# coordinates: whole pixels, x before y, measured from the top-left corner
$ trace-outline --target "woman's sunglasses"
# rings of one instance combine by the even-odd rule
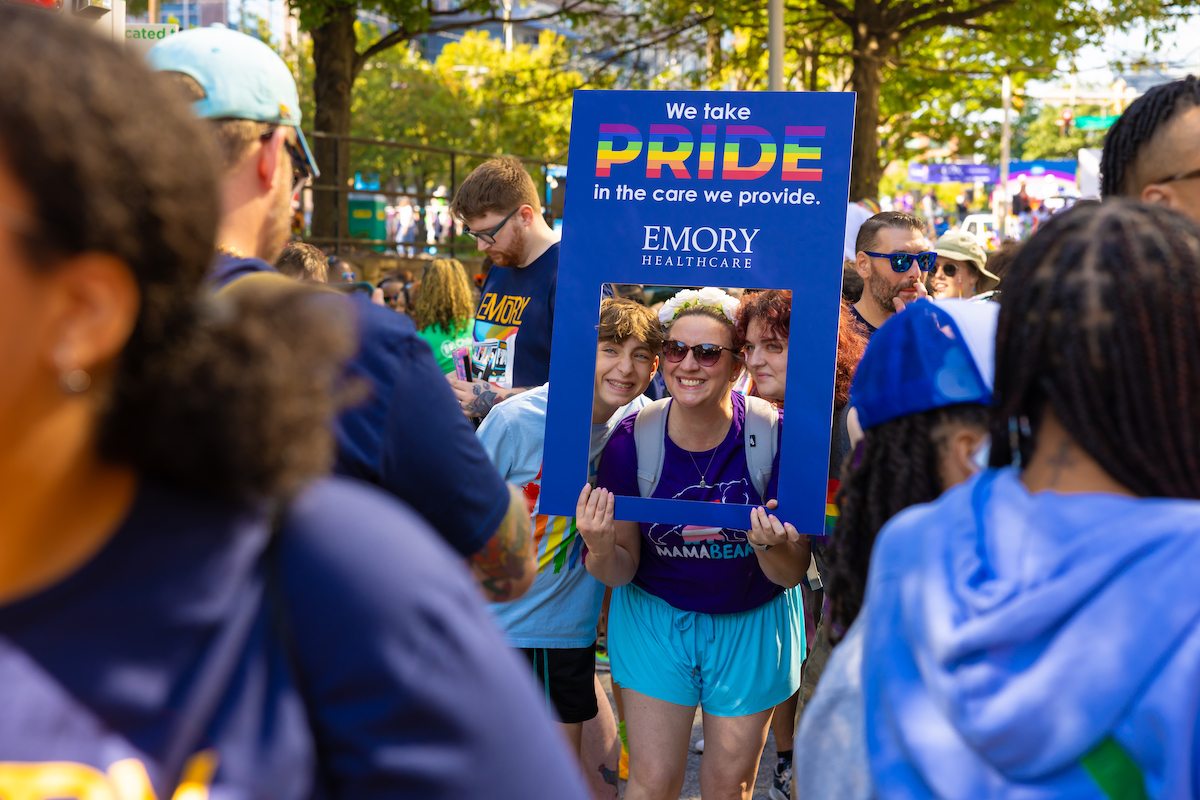
[[[947,262],[940,265],[939,266],[940,271],[948,278],[954,278],[958,271],[958,265]]]
[[[915,259],[918,264],[919,269],[924,272],[928,272],[935,266],[937,257],[936,252],[923,252],[918,254],[902,253],[894,253],[886,254],[863,251],[869,256],[879,258],[886,258],[890,260],[891,267],[894,272],[901,273],[908,271]]]
[[[714,344],[700,344],[689,346],[682,342],[674,340],[663,343],[663,355],[666,360],[673,363],[682,362],[690,349],[698,365],[705,367],[712,367],[720,360],[722,351],[736,352],[731,348],[725,347]]]

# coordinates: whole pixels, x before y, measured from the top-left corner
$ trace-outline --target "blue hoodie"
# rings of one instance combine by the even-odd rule
[[[867,617],[863,663],[867,740],[873,782],[879,798],[1102,798],[1100,787],[1081,766],[1079,760],[1111,736],[1141,770],[1149,797],[1197,798],[1197,730],[1200,719],[1200,501],[1141,499],[1105,494],[1028,493],[1011,468],[984,472],[931,503],[902,511],[880,532],[873,555],[864,611]]]

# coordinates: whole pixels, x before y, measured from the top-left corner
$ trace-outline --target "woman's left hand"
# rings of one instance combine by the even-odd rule
[[[802,536],[795,527],[789,523],[783,523],[775,516],[767,512],[777,507],[777,501],[773,499],[767,503],[765,508],[761,506],[751,509],[751,528],[748,534],[748,539],[752,546],[760,550],[773,546],[799,542]]]

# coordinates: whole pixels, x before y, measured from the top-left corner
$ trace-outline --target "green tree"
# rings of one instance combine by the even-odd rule
[[[1014,136],[1014,151],[1023,160],[1052,159],[1075,159],[1081,148],[1102,148],[1106,131],[1082,131],[1075,128],[1073,124],[1060,125],[1062,109],[1048,106],[1041,109],[1035,118]],[[1099,106],[1080,105],[1073,108],[1075,116],[1104,116],[1106,111]]]
[[[553,19],[568,23],[579,22],[596,13],[610,0],[552,0],[558,4],[545,14],[525,10],[510,0],[507,13],[502,0],[427,0],[288,0],[297,13],[302,28],[311,34],[313,69],[313,126],[316,131],[343,136],[351,132],[354,86],[368,63],[398,45],[428,35],[474,27],[483,22],[504,22],[506,16],[515,23]],[[331,235],[335,229],[337,208],[335,193],[317,190],[314,194],[313,231],[318,236]],[[393,27],[365,40],[360,39],[356,21],[359,10],[375,12],[388,20]],[[334,139],[319,137],[313,144],[318,164],[346,163],[348,152],[344,145],[339,153]],[[333,171],[322,173],[319,185],[334,188]]]
[[[1019,88],[1030,76],[1042,77],[1058,68],[1059,62],[1109,31],[1142,22],[1153,37],[1199,7],[1197,0],[1131,0],[1104,4],[1075,0],[788,0],[785,6],[789,57],[784,70],[801,88],[818,89],[824,84],[857,92],[851,198],[877,195],[885,158],[900,154],[915,133],[926,133],[963,153],[993,149],[994,134],[977,112],[999,106],[1000,77],[1008,73]],[[736,31],[749,39],[741,67],[749,76],[738,84],[752,89],[760,85],[765,63],[766,12],[758,0],[733,0],[698,11],[692,0],[656,0],[644,8],[643,35],[652,30],[672,32],[681,49],[696,49],[716,31]]]

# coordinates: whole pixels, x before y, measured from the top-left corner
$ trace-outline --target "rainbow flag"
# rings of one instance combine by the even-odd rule
[[[839,511],[835,501],[836,494],[840,488],[840,481],[833,479],[829,479],[827,486],[827,498],[826,503],[825,526],[824,535],[831,536],[839,516]]]

